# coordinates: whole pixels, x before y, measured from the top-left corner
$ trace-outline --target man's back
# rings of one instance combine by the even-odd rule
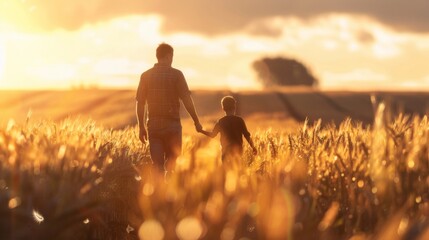
[[[153,126],[153,122],[155,121],[159,123],[167,121],[180,121],[180,117],[179,113],[180,109],[180,104],[179,99],[185,95],[190,93],[185,79],[181,71],[171,67],[170,65],[157,63],[154,67],[148,70],[141,75],[140,82],[137,92],[137,100],[146,99],[148,106],[149,129],[152,126],[156,128],[161,128],[166,126]],[[156,124],[160,125],[164,124]]]

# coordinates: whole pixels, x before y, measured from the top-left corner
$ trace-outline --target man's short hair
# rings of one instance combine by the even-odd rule
[[[173,50],[174,51],[171,45],[164,43],[162,43],[157,47],[156,52],[156,56],[158,60],[163,58],[169,55],[169,54],[173,54]]]
[[[231,96],[224,96],[226,97],[222,98],[221,102],[222,106],[222,108],[226,111],[234,110],[236,107],[236,100]]]

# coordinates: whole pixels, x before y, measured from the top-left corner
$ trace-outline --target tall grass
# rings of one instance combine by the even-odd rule
[[[163,173],[151,168],[148,148],[138,141],[135,128],[114,131],[100,128],[93,122],[70,120],[57,124],[51,122],[29,123],[17,125],[12,122],[0,132],[0,239],[7,239],[245,239],[413,239],[417,236],[427,236],[429,208],[429,123],[427,117],[397,116],[394,121],[389,121],[381,104],[373,126],[365,126],[348,119],[338,126],[304,122],[299,129],[280,129],[257,132],[253,137],[259,153],[255,157],[246,145],[243,157],[228,166],[220,164],[219,141],[195,136],[185,136],[182,156],[178,159],[175,173],[166,179]]]

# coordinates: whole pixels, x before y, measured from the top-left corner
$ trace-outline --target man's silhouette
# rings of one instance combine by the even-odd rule
[[[182,128],[179,114],[180,104],[179,100],[181,100],[194,122],[197,131],[201,131],[202,127],[199,121],[188,86],[183,74],[180,70],[171,67],[173,56],[173,49],[169,44],[161,43],[156,50],[156,56],[158,60],[154,67],[148,70],[141,75],[136,97],[136,109],[139,128],[139,138],[144,144],[148,139],[150,147],[150,152],[153,163],[159,170],[169,172],[174,171],[176,159],[181,154],[182,142]],[[146,102],[148,109],[147,131],[144,122],[144,115]]]

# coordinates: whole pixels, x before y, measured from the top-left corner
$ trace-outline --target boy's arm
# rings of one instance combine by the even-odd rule
[[[251,147],[253,151],[254,154],[257,154],[257,150],[252,139],[250,134],[249,131],[248,131],[245,123],[243,119],[243,134],[245,138]]]
[[[252,139],[251,139],[250,135],[249,135],[245,136],[245,137],[252,149],[253,153],[254,154],[256,155],[257,154],[257,150],[254,144]]]
[[[245,135],[245,138],[249,144],[252,148],[255,148],[253,141],[254,140],[252,140],[250,135]]]

